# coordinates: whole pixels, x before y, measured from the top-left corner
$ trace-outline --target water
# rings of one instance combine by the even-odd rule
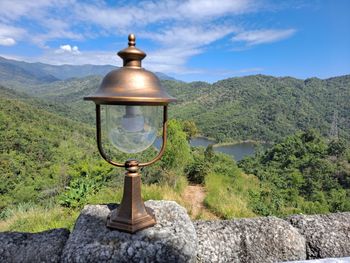
[[[214,147],[214,151],[216,151],[224,153],[232,156],[236,161],[240,161],[241,160],[247,156],[251,156],[255,154],[255,149],[256,145],[252,143],[248,142],[245,143],[231,144]],[[215,144],[217,142],[216,141],[208,139],[204,137],[195,137],[197,138],[193,138],[190,142],[191,146],[195,146],[197,147],[199,146],[206,147],[211,144]],[[159,149],[161,145],[161,139],[157,138],[156,142],[154,143],[155,147]]]
[[[248,143],[241,143],[229,145],[225,145],[216,147],[214,147],[215,150],[223,153],[231,155],[236,161],[239,161],[248,156],[253,156],[255,153],[255,145],[252,143],[246,142]]]
[[[206,147],[211,144],[215,144],[216,142],[216,141],[208,139],[204,137],[197,137],[190,140],[191,147],[192,146],[198,147],[199,146]]]

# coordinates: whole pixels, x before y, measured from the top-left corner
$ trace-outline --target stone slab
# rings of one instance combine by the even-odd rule
[[[343,258],[330,258],[320,259],[308,260],[298,261],[294,261],[282,262],[285,263],[350,263],[350,257],[347,257]]]
[[[345,212],[343,213],[337,213],[322,215],[294,215],[287,218],[287,219],[293,226],[297,228],[302,235],[305,236],[306,242],[308,259],[326,258],[333,257],[350,257],[350,212]]]
[[[198,256],[199,262],[246,262],[252,263],[257,262],[261,263],[268,262],[279,262],[289,260],[301,260],[306,259],[305,239],[299,232],[284,220],[273,217],[256,218],[233,220],[207,221],[195,221],[194,223],[198,238]]]
[[[195,262],[197,251],[197,236],[193,225],[185,209],[172,201],[148,201],[144,204],[154,210],[157,222],[155,226],[138,232],[134,234],[126,233],[106,228],[106,219],[111,210],[117,207],[109,205],[88,205],[83,209],[65,246],[62,258],[62,262],[145,262]]]
[[[49,262],[56,263],[60,262],[62,251],[69,235],[69,231],[66,229],[55,229],[38,233],[5,232],[0,233],[0,262],[12,263],[22,262],[22,263],[45,262]]]

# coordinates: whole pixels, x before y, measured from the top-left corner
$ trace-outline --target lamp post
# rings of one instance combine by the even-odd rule
[[[107,227],[131,233],[155,225],[156,221],[153,213],[150,208],[145,207],[144,203],[141,197],[141,180],[139,168],[150,165],[160,159],[164,152],[167,138],[167,105],[171,102],[176,101],[176,99],[168,95],[161,85],[159,79],[151,72],[146,70],[141,67],[141,60],[147,55],[143,52],[135,47],[135,36],[131,33],[128,38],[129,42],[127,48],[118,52],[118,54],[123,60],[123,67],[109,72],[104,78],[99,88],[95,93],[84,98],[84,100],[90,100],[96,103],[96,125],[97,143],[100,154],[108,163],[118,167],[124,167],[126,171],[124,182],[124,189],[122,201],[120,205],[117,209],[113,210],[107,219]],[[157,113],[159,109],[163,108],[162,135],[162,146],[158,154],[154,159],[144,163],[139,163],[136,159],[128,160],[124,163],[116,162],[110,159],[103,149],[101,141],[101,105],[105,105],[106,109],[106,121],[108,138],[112,145],[121,151],[127,153],[135,153],[143,151],[152,145],[156,138],[157,132]]]

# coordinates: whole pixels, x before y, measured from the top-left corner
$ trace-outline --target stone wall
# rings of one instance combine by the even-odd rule
[[[283,219],[272,217],[262,217],[246,219],[210,221],[191,221],[184,208],[172,201],[147,201],[146,205],[154,210],[157,220],[157,225],[132,235],[107,229],[105,225],[106,218],[111,209],[118,206],[104,205],[86,206],[82,211],[71,234],[66,229],[56,229],[39,233],[28,233],[8,232],[0,233],[0,262],[278,262],[298,260],[302,262],[307,259],[343,257],[337,261],[333,258],[331,262],[350,262],[350,258],[344,258],[350,255],[350,213],[338,213],[326,215],[296,215]]]

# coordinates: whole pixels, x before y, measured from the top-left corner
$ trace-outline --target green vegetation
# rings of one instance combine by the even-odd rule
[[[204,136],[214,138],[221,142],[243,141],[248,140],[274,142],[279,142],[285,137],[298,131],[313,128],[319,131],[324,136],[328,136],[335,116],[337,116],[339,135],[343,138],[350,139],[350,75],[331,78],[323,80],[316,78],[302,80],[289,77],[276,77],[261,75],[225,79],[212,84],[201,82],[186,83],[172,80],[162,80],[163,85],[171,95],[175,96],[178,100],[177,104],[171,106],[170,117],[187,121],[193,121],[199,129],[193,133],[199,133]],[[81,99],[96,89],[102,78],[101,76],[88,76],[83,78],[68,79],[60,81],[48,82],[39,85],[11,85],[13,89],[25,92],[32,96],[45,99],[47,103],[64,105],[64,116],[82,121],[90,124],[94,124],[94,108]]]
[[[68,119],[48,111],[49,105],[38,106],[42,102],[1,87],[0,125],[1,145],[0,157],[1,187],[0,230],[30,231],[34,232],[56,227],[64,227],[71,228],[81,208],[86,204],[120,202],[122,194],[123,171],[114,168],[108,164],[98,155],[95,140],[94,128],[89,125]],[[188,142],[189,137],[197,130],[193,122],[181,122],[171,119],[168,124],[168,142],[165,154],[161,160],[155,164],[142,170],[142,176],[144,184],[142,193],[145,200],[152,199],[174,200],[190,210],[192,200],[185,200],[182,194],[188,183],[186,176],[192,169],[196,171],[201,169],[200,161],[206,169],[202,175],[201,183],[205,184],[207,180],[216,180],[209,176],[219,176],[225,173],[231,179],[217,183],[217,188],[208,188],[208,197],[206,201],[208,208],[219,216],[226,218],[241,216],[253,215],[248,206],[247,196],[242,197],[247,207],[244,211],[231,209],[230,205],[236,196],[241,197],[238,189],[233,186],[241,179],[241,173],[230,157],[214,154],[212,147],[205,149],[191,149]],[[226,207],[216,207],[213,197],[222,184],[234,190],[234,194],[225,197]],[[138,157],[149,159],[156,154],[152,148],[143,155]],[[127,156],[111,151],[115,158],[125,160]],[[225,171],[220,168],[221,164],[228,167]]]
[[[211,167],[204,179],[207,191],[207,195],[205,199],[205,203],[208,208],[221,218],[226,219],[237,217],[251,217],[255,215],[250,206],[250,197],[248,194],[248,190],[254,192],[259,192],[259,184],[257,178],[252,175],[249,176],[244,174],[236,165],[234,161],[229,156],[222,154],[215,154],[211,160]]]
[[[182,196],[188,184],[202,184],[206,191],[204,203],[208,212],[219,218],[248,217],[260,215],[272,215],[283,216],[294,213],[323,213],[350,210],[350,148],[346,142],[350,137],[350,76],[346,76],[322,80],[314,78],[303,81],[291,78],[280,78],[258,75],[220,81],[211,85],[203,82],[185,83],[169,80],[162,83],[180,101],[171,107],[170,114],[177,119],[169,121],[167,148],[162,160],[142,170],[143,188],[142,192],[145,200],[156,199],[174,200],[191,210],[191,201]],[[12,90],[0,87],[0,221],[0,230],[39,231],[56,227],[71,228],[81,208],[87,204],[120,202],[122,194],[123,171],[106,163],[98,154],[95,140],[94,115],[93,103],[82,102],[82,97],[95,90],[101,78],[97,75],[81,78],[51,82],[43,80],[40,84],[18,87],[12,83]],[[201,134],[223,142],[245,140],[277,142],[271,149],[244,160],[237,164],[227,155],[215,153],[212,146],[194,148],[189,146],[188,140],[197,134]],[[328,135],[335,115],[337,119],[340,140],[328,141]],[[104,146],[113,159],[126,160],[129,156],[116,151],[105,141]],[[136,158],[142,160],[148,160],[156,154],[155,149],[150,149]],[[197,218],[212,218],[206,212]],[[311,127],[316,131],[300,132]]]
[[[313,78],[302,80],[289,77],[276,78],[271,76],[256,75],[237,78],[231,78],[219,81],[211,85],[203,82],[183,83],[171,81],[164,81],[163,84],[173,96],[177,98],[178,102],[170,112],[174,118],[194,121],[198,127],[202,135],[214,138],[220,141],[233,141],[252,140],[272,142],[278,142],[287,136],[301,130],[312,128],[316,129],[324,136],[328,136],[331,129],[334,113],[337,112],[339,133],[344,139],[350,139],[350,75],[332,78],[324,80]]]
[[[346,211],[350,211],[350,150],[342,140],[328,142],[315,131],[311,130],[306,132],[299,132],[294,135],[288,137],[283,141],[264,153],[257,154],[256,157],[250,157],[240,162],[239,166],[243,168],[246,173],[257,175],[263,185],[269,186],[259,194],[251,194],[254,200],[253,211],[258,214],[265,215],[285,215],[293,213],[304,213],[308,214]]]
[[[30,203],[25,203],[5,210],[6,214],[6,218],[2,212],[4,218],[0,223],[0,232],[5,230],[10,231],[37,232],[44,231],[49,229],[58,228],[65,228],[72,229],[77,218],[79,214],[78,210],[67,209],[63,207],[57,206],[43,206],[37,205]]]
[[[94,138],[94,129],[89,126],[58,116],[23,101],[14,99],[7,95],[8,90],[0,89],[0,166],[0,178],[1,182],[0,189],[0,211],[8,206],[30,201],[34,203],[45,203],[52,198],[56,198],[59,193],[66,189],[71,189],[82,186],[78,182],[83,178],[93,178],[95,184],[107,180],[113,173],[113,169],[101,160],[96,150]]]

